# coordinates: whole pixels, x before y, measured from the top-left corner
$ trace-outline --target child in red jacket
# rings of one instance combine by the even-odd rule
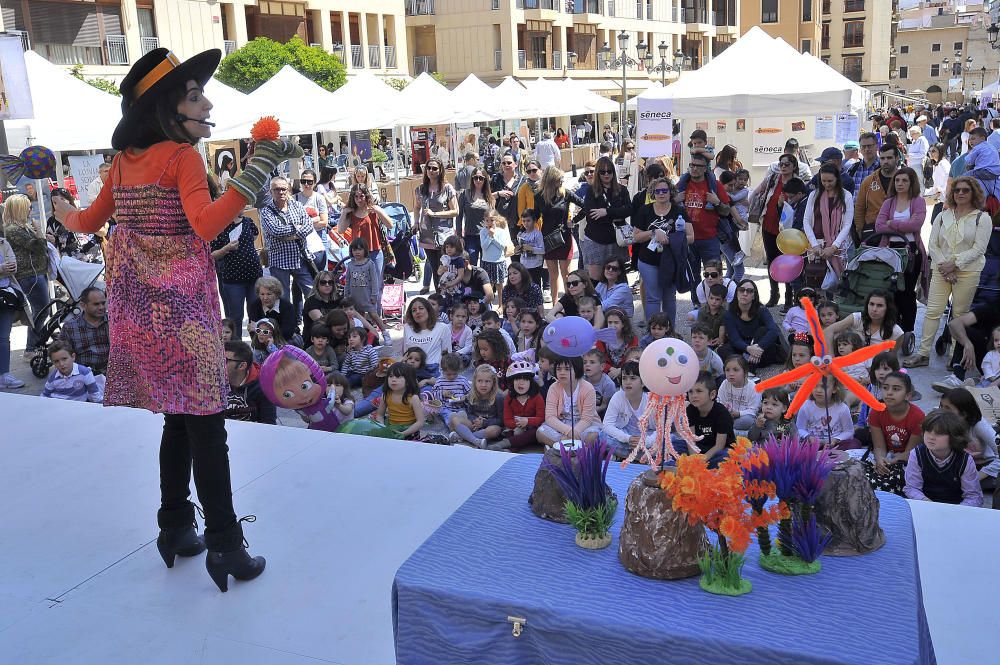
[[[545,404],[539,392],[539,387],[535,379],[536,365],[526,361],[516,361],[509,366],[506,373],[507,380],[510,390],[508,397],[504,402],[504,422],[506,438],[495,446],[507,442],[510,449],[515,452],[537,442],[536,431],[544,421],[545,411]]]

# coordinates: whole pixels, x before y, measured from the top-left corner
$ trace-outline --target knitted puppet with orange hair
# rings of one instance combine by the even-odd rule
[[[835,378],[847,389],[853,393],[873,410],[880,411],[885,410],[885,405],[877,399],[863,386],[845,372],[842,368],[861,363],[872,358],[882,351],[895,347],[896,341],[887,341],[861,348],[847,355],[834,358],[829,354],[824,333],[816,309],[809,298],[805,297],[800,301],[805,311],[813,339],[814,355],[810,362],[757,383],[755,389],[759,392],[805,379],[785,413],[785,418],[791,419],[809,397],[816,386],[826,375]]]

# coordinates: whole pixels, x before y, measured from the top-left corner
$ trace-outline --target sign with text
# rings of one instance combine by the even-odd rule
[[[640,97],[637,101],[637,149],[639,157],[657,157],[671,154],[674,120],[672,110],[672,99],[644,99]]]
[[[777,160],[783,151],[786,138],[783,127],[785,122],[780,118],[759,118],[754,120],[753,141],[753,156],[752,165],[757,166],[766,166]]]
[[[23,45],[20,36],[0,35],[0,120],[19,119],[30,119],[34,118],[34,112],[27,73],[25,65]]]
[[[81,207],[85,208],[92,204],[88,191],[89,184],[99,177],[99,166],[105,162],[102,154],[96,155],[68,155],[70,170],[77,185],[77,193]]]

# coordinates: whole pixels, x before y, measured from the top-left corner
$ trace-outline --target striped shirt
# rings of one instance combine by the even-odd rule
[[[99,402],[103,399],[99,385],[93,373],[90,368],[74,363],[71,373],[67,376],[62,375],[57,369],[53,369],[48,378],[40,396],[65,400]]]
[[[345,375],[353,373],[360,374],[364,374],[376,368],[379,358],[377,349],[370,345],[366,345],[362,350],[348,350],[345,354],[341,366],[341,373]]]
[[[456,404],[461,401],[465,401],[466,396],[470,393],[472,388],[470,380],[466,376],[459,375],[450,380],[443,377],[439,378],[434,386],[433,393],[434,397],[450,404]],[[446,392],[448,396],[446,400],[445,396]]]

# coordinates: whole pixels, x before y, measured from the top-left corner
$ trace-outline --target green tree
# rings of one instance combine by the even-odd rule
[[[409,85],[410,80],[402,78],[387,78],[383,81],[391,87],[398,91],[401,91]],[[440,72],[430,72],[430,76],[439,83],[446,86],[446,79]]]
[[[112,95],[120,97],[121,95],[118,85],[112,80],[102,77],[97,77],[89,79],[85,78],[82,71],[83,69],[83,64],[77,64],[72,66],[69,73],[75,78],[85,82],[96,88]]]
[[[344,66],[338,58],[318,47],[309,47],[296,35],[285,45],[263,37],[255,38],[223,59],[216,73],[216,79],[244,93],[250,93],[272,77],[285,65],[289,65],[328,91],[336,90],[346,82],[346,74]]]

